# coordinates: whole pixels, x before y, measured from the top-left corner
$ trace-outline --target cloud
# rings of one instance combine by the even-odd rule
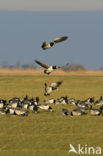
[[[103,10],[103,0],[61,0],[63,1],[57,0],[50,0],[52,1],[48,0],[0,0],[0,10],[17,10],[38,11],[78,11],[83,10],[81,11],[90,10]]]

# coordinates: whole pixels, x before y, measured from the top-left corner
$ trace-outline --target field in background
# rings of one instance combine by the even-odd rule
[[[68,106],[53,105],[54,112],[39,111],[39,113],[37,114],[30,113],[29,116],[25,117],[13,116],[12,115],[0,116],[0,155],[11,156],[19,156],[17,155],[24,156],[61,156],[76,155],[74,154],[68,154],[69,148],[69,144],[73,144],[75,148],[80,143],[83,147],[86,144],[93,147],[100,146],[103,150],[103,117],[101,116],[95,117],[97,116],[90,116],[87,110],[88,115],[78,117],[62,116],[61,112],[62,108],[66,108],[70,111],[76,107],[72,106]],[[47,99],[43,96],[44,92],[44,84],[45,82],[49,83],[63,80],[63,84],[60,86],[59,90],[54,91],[51,95],[51,97],[58,98],[66,95],[70,98],[74,97],[74,98],[82,100],[83,99],[94,96],[96,101],[100,95],[103,95],[103,72],[86,71],[85,73],[79,72],[66,73],[61,71],[56,71],[49,76],[42,74],[40,70],[33,71],[11,70],[13,71],[5,70],[6,71],[0,70],[0,98],[3,98],[7,100],[13,97],[23,97],[27,94],[29,97],[33,97],[40,96],[40,103],[42,104],[44,99]]]
[[[15,69],[4,68],[0,68],[0,75],[44,75],[43,70],[42,68],[38,69],[19,69],[13,68]],[[102,76],[103,75],[103,71],[101,70],[86,70],[72,71],[66,71],[60,70],[56,70],[52,73],[50,74],[53,75],[71,75],[69,76],[74,75],[97,75],[100,76],[98,75]]]

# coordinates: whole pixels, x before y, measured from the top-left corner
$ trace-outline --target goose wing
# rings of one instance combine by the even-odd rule
[[[69,37],[66,36],[62,36],[64,37],[55,38],[53,42],[56,43],[61,42],[67,39]]]
[[[48,65],[41,62],[37,60],[35,60],[36,63],[45,68],[48,69],[50,67]]]

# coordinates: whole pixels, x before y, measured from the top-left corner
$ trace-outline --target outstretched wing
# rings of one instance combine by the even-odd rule
[[[52,89],[57,89],[57,87],[59,87],[62,83],[62,81],[57,81],[59,82],[51,83],[50,87],[51,85]]]
[[[37,60],[35,60],[36,63],[43,67],[47,69],[49,68],[49,66]]]
[[[69,37],[66,36],[62,36],[64,37],[55,38],[53,42],[56,43],[61,42],[67,39]]]

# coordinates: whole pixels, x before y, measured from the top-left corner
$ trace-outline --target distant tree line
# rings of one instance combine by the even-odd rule
[[[67,63],[66,65],[61,68],[65,71],[75,71],[82,70],[86,70],[84,66],[79,64],[78,65],[74,64],[71,64]]]
[[[17,68],[15,69],[37,69],[36,65],[34,64],[28,63],[24,64],[20,64],[19,60],[18,63],[17,61],[15,65],[8,65],[8,63],[7,62],[3,62],[2,65],[0,65],[1,68],[6,68],[13,69]],[[66,65],[62,66],[62,68],[61,69],[65,71],[75,71],[82,70],[86,70],[83,65],[77,64],[79,65],[73,64],[71,64],[67,63]]]
[[[18,61],[15,65],[8,65],[8,63],[4,63],[1,65],[0,66],[2,68],[16,69],[14,68],[18,69],[36,69],[36,66],[33,64],[28,63],[24,64],[20,64]]]

